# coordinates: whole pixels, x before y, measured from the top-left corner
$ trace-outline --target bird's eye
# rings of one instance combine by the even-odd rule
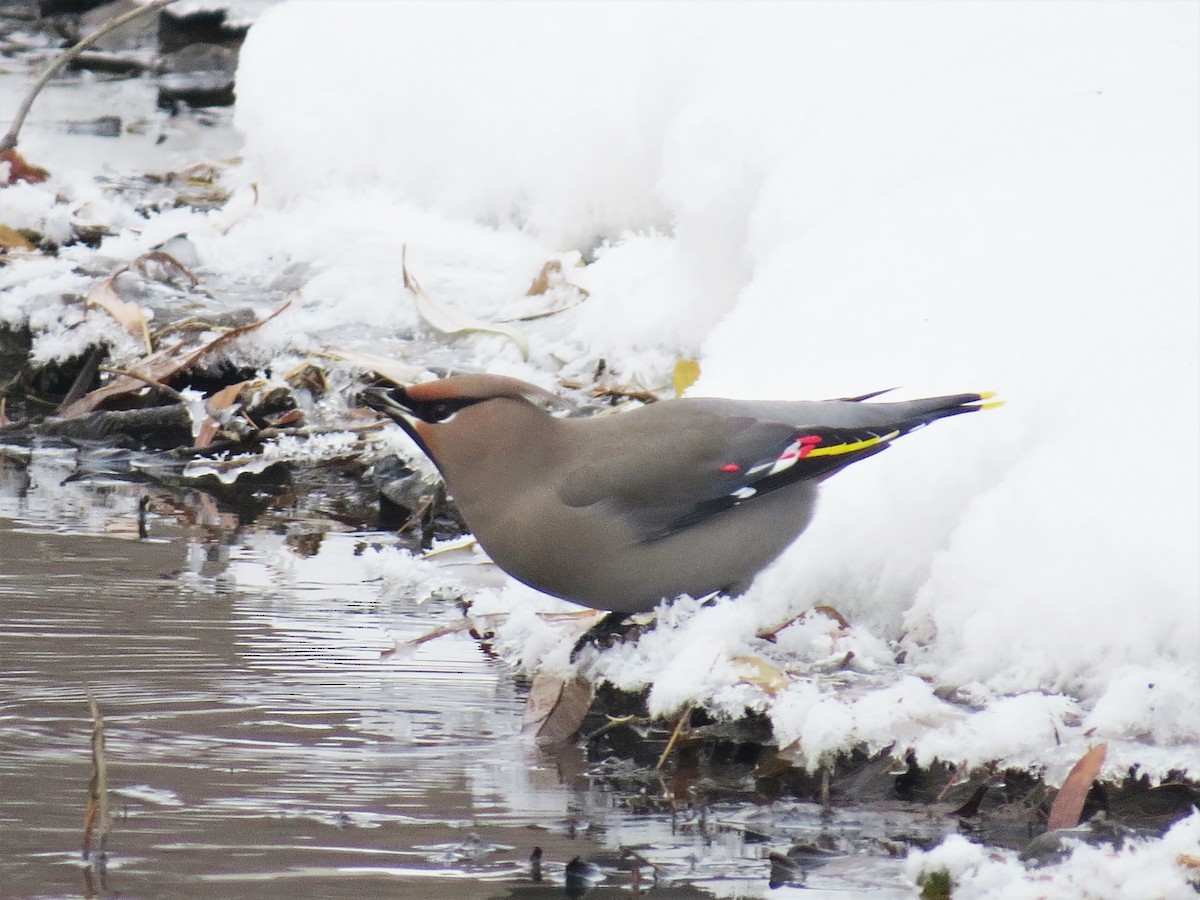
[[[438,401],[433,403],[429,407],[429,416],[434,422],[439,422],[451,416],[457,409],[456,405],[448,401]]]

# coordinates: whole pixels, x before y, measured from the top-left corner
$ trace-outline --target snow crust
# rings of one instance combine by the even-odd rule
[[[195,243],[203,268],[252,291],[282,283],[299,287],[293,308],[229,350],[262,367],[336,347],[516,375],[544,385],[591,374],[601,359],[621,385],[663,389],[677,360],[697,358],[703,372],[690,394],[759,398],[838,398],[897,385],[896,397],[995,389],[1009,402],[999,410],[937,424],[826,483],[814,525],[741,599],[664,604],[654,631],[582,663],[594,677],[649,691],[651,710],[665,714],[695,702],[732,715],[761,709],[799,761],[810,766],[854,745],[935,759],[1032,767],[1057,783],[1091,743],[1110,742],[1105,774],[1200,772],[1200,465],[1200,6],[1186,2],[676,4],[378,3],[288,1],[262,11],[242,51],[235,122],[245,137],[245,163],[224,176],[239,192],[222,211],[168,210],[145,220],[76,177],[68,186],[93,215],[122,227],[100,250],[125,260],[182,231]],[[571,608],[511,581],[499,587],[464,577],[501,653],[526,669],[569,670],[568,650],[586,621],[546,617]],[[71,355],[101,333],[55,299],[89,284],[64,256],[0,268],[0,320],[31,324],[39,359]],[[436,341],[401,284],[400,246],[427,291],[472,316],[498,321],[547,310],[557,297],[525,294],[547,259],[587,296],[555,315],[521,323],[533,346],[527,362],[500,336]],[[970,896],[1002,896],[1018,866],[949,841],[920,864],[952,866]],[[46,189],[19,185],[0,192],[4,224],[60,233],[68,213]],[[449,569],[399,556],[390,570],[406,590],[444,589]],[[1112,856],[1133,885],[1166,850],[1166,842]],[[1083,878],[1101,851],[1080,847],[1060,878]],[[1171,841],[1196,840],[1196,818],[1176,826]]]

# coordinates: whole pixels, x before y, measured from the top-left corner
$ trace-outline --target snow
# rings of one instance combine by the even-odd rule
[[[925,874],[941,871],[950,874],[953,884],[952,896],[958,900],[1073,900],[1080,897],[1090,900],[1122,900],[1126,898],[1183,898],[1194,896],[1195,888],[1189,874],[1194,878],[1197,859],[1195,852],[1200,845],[1200,813],[1195,813],[1174,825],[1160,841],[1129,841],[1118,849],[1078,844],[1062,863],[1028,871],[1011,853],[990,851],[958,835],[950,835],[942,844],[928,852],[915,851],[907,861],[907,875],[915,882]]]
[[[1057,784],[1092,743],[1109,742],[1105,774],[1200,772],[1200,564],[1200,259],[1200,6],[1187,2],[676,4],[341,4],[289,0],[262,11],[242,51],[235,122],[245,136],[244,161],[223,177],[241,198],[222,211],[167,211],[103,241],[102,253],[125,260],[182,231],[196,244],[202,267],[250,292],[292,280],[300,290],[293,309],[229,351],[261,367],[332,349],[393,355],[410,364],[492,370],[553,386],[557,377],[587,379],[600,361],[622,385],[663,390],[677,359],[698,359],[702,374],[690,394],[764,398],[836,398],[898,385],[896,397],[993,389],[1008,401],[1000,410],[937,424],[826,483],[815,523],[744,597],[703,606],[688,597],[660,608],[654,631],[580,663],[595,677],[649,693],[652,711],[666,715],[694,702],[731,715],[761,709],[798,760],[809,766],[859,744],[920,759],[1032,767]],[[512,582],[499,587],[463,576],[504,657],[525,669],[569,670],[568,650],[587,620],[548,621],[542,613],[572,608]],[[34,324],[39,359],[74,352],[96,333],[46,298],[83,290],[88,281],[61,261],[30,261],[0,269],[0,319]],[[528,363],[500,336],[439,340],[422,322],[401,282],[400,247],[428,293],[471,316],[498,322],[549,307],[555,299],[523,296],[546,260],[557,260],[586,298],[555,315],[519,324],[533,345]],[[1066,892],[1108,870],[1145,897],[1182,875],[1162,862],[1198,835],[1195,816],[1162,841],[1111,853],[1083,847],[1029,892]],[[920,864],[950,866],[966,896],[1013,896],[1021,867],[952,838]],[[60,232],[66,215],[51,191],[21,186],[0,193],[0,221]],[[394,571],[407,590],[462,573],[405,557]],[[75,179],[72,195],[106,210],[115,202]],[[747,676],[747,658],[784,675],[785,687]],[[797,615],[825,603],[850,624],[817,614]],[[789,622],[769,644],[756,635]]]

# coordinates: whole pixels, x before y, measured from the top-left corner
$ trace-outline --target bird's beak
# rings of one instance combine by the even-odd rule
[[[431,449],[426,434],[422,434],[423,423],[416,419],[408,402],[407,392],[402,388],[371,387],[363,390],[360,395],[361,401],[370,408],[383,414],[398,424],[418,446],[422,452],[437,464],[435,455]]]
[[[404,388],[371,387],[363,390],[360,395],[361,401],[370,408],[387,416],[403,426],[408,430],[411,423],[412,408],[407,405],[408,399]]]

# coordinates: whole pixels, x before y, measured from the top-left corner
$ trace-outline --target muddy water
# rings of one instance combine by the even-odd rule
[[[633,847],[644,858],[639,883],[650,897],[788,896],[795,888],[769,889],[768,852],[787,850],[793,833],[830,827],[809,804],[774,809],[769,828],[754,824],[763,814],[752,805],[650,812],[588,777],[590,763],[578,747],[549,752],[518,736],[525,688],[466,635],[440,638],[403,661],[381,660],[381,650],[455,618],[453,608],[413,604],[372,578],[362,547],[391,540],[389,535],[347,532],[298,539],[283,526],[241,526],[202,495],[152,498],[145,539],[137,536],[137,507],[146,489],[116,481],[69,482],[70,454],[39,452],[29,459],[0,456],[0,896],[501,898],[630,895],[633,861],[620,850]],[[105,871],[82,862],[80,851],[91,763],[88,690],[104,713],[112,820]],[[898,862],[847,855],[808,880],[832,896],[901,894]],[[564,865],[576,856],[595,864],[589,883],[564,885]],[[534,882],[528,860],[534,846],[543,848],[542,881]]]

